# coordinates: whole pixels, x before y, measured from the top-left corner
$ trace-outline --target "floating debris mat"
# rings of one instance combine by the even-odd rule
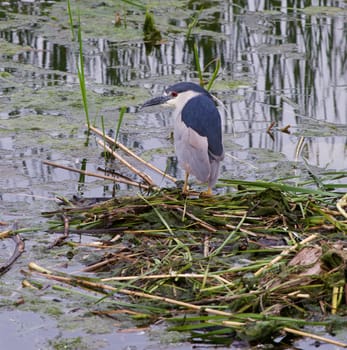
[[[345,348],[346,344],[311,333],[316,325],[331,330],[346,325],[346,290],[347,234],[346,196],[334,192],[287,186],[279,183],[235,181],[224,180],[225,186],[232,186],[238,190],[228,194],[205,198],[183,197],[178,190],[162,190],[146,196],[139,193],[136,197],[116,198],[98,203],[65,201],[59,210],[43,214],[50,218],[51,232],[62,234],[52,245],[72,244],[69,239],[72,234],[92,235],[94,252],[79,275],[45,269],[34,263],[30,264],[30,275],[70,285],[84,293],[92,291],[108,302],[101,314],[106,315],[122,312],[148,324],[164,319],[169,329],[187,334],[190,341],[214,344],[231,344],[236,338],[248,342],[272,342],[276,336],[285,339],[298,335],[307,336],[322,342],[328,342]],[[128,300],[125,307],[120,295],[126,295]]]

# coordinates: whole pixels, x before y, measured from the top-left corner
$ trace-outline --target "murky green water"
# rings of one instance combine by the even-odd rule
[[[162,36],[162,44],[151,47],[143,43],[144,10],[121,1],[72,1],[73,14],[80,13],[84,43],[85,70],[91,119],[100,127],[102,116],[107,129],[116,129],[120,107],[127,106],[120,136],[121,141],[148,160],[178,178],[184,177],[175,160],[170,134],[173,124],[169,113],[141,111],[138,106],[150,96],[161,93],[164,87],[174,82],[198,79],[193,54],[193,43],[197,44],[201,66],[206,67],[205,75],[208,80],[215,67],[215,59],[220,59],[221,70],[212,92],[226,105],[219,110],[223,118],[226,155],[221,171],[222,178],[263,179],[292,178],[295,183],[310,179],[310,172],[324,179],[332,172],[347,172],[347,34],[347,6],[345,1],[202,1],[159,1],[150,6]],[[85,120],[77,77],[78,47],[72,42],[65,1],[10,1],[0,3],[0,220],[10,224],[17,222],[20,227],[47,226],[39,213],[55,208],[54,196],[59,195],[70,197],[75,194],[91,197],[110,196],[114,187],[99,180],[89,179],[83,185],[78,182],[78,175],[42,165],[44,159],[79,168],[85,159],[89,171],[105,164],[93,136],[86,147]],[[46,289],[36,293],[22,288],[20,268],[26,268],[29,261],[39,261],[45,266],[78,270],[89,250],[80,249],[72,260],[67,258],[68,247],[57,248],[53,254],[45,249],[54,238],[39,230],[26,235],[26,251],[10,272],[1,277],[0,286],[1,323],[8,321],[8,328],[0,328],[0,344],[9,349],[33,343],[32,349],[51,348],[66,341],[69,349],[143,349],[160,349],[156,326],[148,333],[119,333],[118,329],[133,327],[129,320],[114,321],[87,316],[76,298]],[[0,257],[9,255],[10,245],[1,242]],[[187,41],[187,28],[194,18],[199,19]],[[312,341],[296,343],[297,348],[313,349]],[[137,192],[123,185],[119,187],[120,193]],[[266,131],[273,121],[274,125],[272,138]],[[82,301],[93,309],[95,299]],[[151,174],[156,182],[165,186],[160,177]],[[26,301],[21,306],[13,306],[21,297]],[[279,131],[289,125],[290,134]],[[189,344],[174,347],[189,350]],[[125,173],[116,163],[115,168]]]

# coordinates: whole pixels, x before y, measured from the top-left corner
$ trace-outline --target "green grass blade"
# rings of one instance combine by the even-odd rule
[[[202,87],[204,86],[204,82],[203,75],[200,63],[199,57],[198,48],[195,42],[193,47],[194,53],[194,57],[197,70],[199,79],[199,83]]]
[[[216,64],[216,66],[212,76],[207,86],[206,90],[209,91],[210,91],[211,88],[218,75],[220,68],[221,64],[220,59],[217,59]]]
[[[237,180],[221,179],[225,186],[233,186],[238,185],[247,187],[258,188],[272,188],[287,192],[298,193],[302,193],[306,194],[317,195],[327,197],[339,197],[341,194],[337,193],[325,191],[308,188],[294,186],[280,183],[261,181],[251,181]]]
[[[69,20],[70,27],[72,35],[72,40],[75,41],[75,36],[73,20],[71,7],[70,0],[68,0],[67,3],[68,12]]]
[[[88,128],[90,127],[89,110],[88,106],[87,93],[85,77],[84,70],[83,46],[82,37],[81,24],[80,20],[80,16],[78,16],[78,32],[79,54],[79,64],[77,68],[78,70],[78,75],[81,93],[82,97],[83,105],[85,113],[86,121]]]
[[[123,119],[124,115],[126,111],[127,107],[123,106],[124,107],[121,107],[119,114],[119,116],[116,128],[115,138],[115,142],[119,141],[118,140],[118,136],[119,136],[120,129]]]
[[[171,228],[165,219],[161,214],[146,198],[139,194],[137,195],[149,205],[153,208],[153,210],[158,217],[162,223],[166,228],[170,234],[170,235],[174,236],[174,234]]]
[[[237,226],[228,236],[224,241],[210,256],[211,257],[218,255],[223,249],[235,236],[235,235],[238,231],[244,222],[247,216],[247,212],[241,219]]]
[[[201,9],[199,13],[199,14],[195,16],[192,17],[192,21],[190,22],[188,26],[188,30],[186,36],[186,40],[189,40],[191,35],[192,30],[196,27],[199,20],[199,16],[202,11]]]
[[[146,6],[141,3],[142,2],[131,0],[122,0],[120,1],[124,1],[123,2],[136,7],[146,10]]]

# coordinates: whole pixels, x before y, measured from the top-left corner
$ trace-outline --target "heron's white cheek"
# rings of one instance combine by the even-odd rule
[[[171,99],[169,100],[164,103],[165,106],[170,107],[176,107],[175,99]]]

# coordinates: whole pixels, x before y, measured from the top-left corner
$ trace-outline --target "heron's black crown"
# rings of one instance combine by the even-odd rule
[[[177,83],[169,87],[165,90],[168,95],[171,92],[175,92],[180,93],[188,91],[193,91],[210,96],[210,95],[207,90],[204,89],[204,88],[197,84],[190,82],[179,82],[181,83]]]

